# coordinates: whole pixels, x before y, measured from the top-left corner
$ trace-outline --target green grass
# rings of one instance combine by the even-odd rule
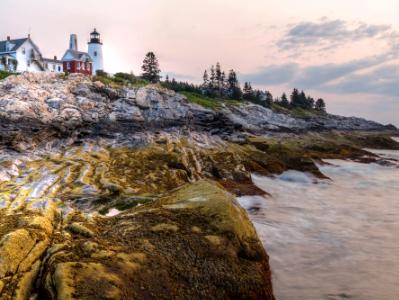
[[[137,82],[131,83],[132,86],[137,88],[144,87],[150,84],[150,82],[146,80],[142,79],[138,79],[138,80],[135,81]]]
[[[189,92],[180,92],[182,95],[186,96],[189,102],[192,103],[197,104],[209,109],[216,110],[220,108],[220,102],[215,99],[210,98],[197,94]]]
[[[212,98],[201,95],[196,93],[188,92],[182,91],[184,92],[178,92],[181,94],[185,96],[191,104],[192,103],[197,104],[206,108],[212,109],[213,110],[217,110],[221,108],[222,104],[226,105],[227,106],[238,106],[242,104],[243,102],[239,100],[229,100],[216,98]]]
[[[121,87],[124,85],[120,84],[122,83],[116,82],[110,77],[100,76],[97,75],[93,77],[93,81],[98,81],[102,83],[107,86],[116,87]]]
[[[244,101],[236,100],[225,100],[222,102],[228,106],[240,106],[243,102]]]
[[[276,103],[273,103],[271,107],[272,111],[278,113],[284,113],[288,114],[290,112],[288,108],[283,107]]]
[[[9,76],[13,74],[12,73],[5,71],[0,70],[0,80],[4,79]]]
[[[318,116],[326,115],[326,113],[321,111],[318,111],[314,109],[305,109],[307,110],[300,108],[294,108],[290,110],[290,114],[294,117],[299,118],[308,118],[310,117],[320,115]]]
[[[305,118],[313,116],[313,113],[310,111],[299,108],[294,108],[290,110],[290,114],[295,117],[298,118]]]
[[[115,88],[119,88],[127,86],[132,87],[143,87],[149,84],[150,83],[146,80],[139,78],[137,78],[133,80],[128,80],[123,78],[112,76],[107,76],[97,75],[93,77],[93,81],[99,81],[107,86],[109,86]]]

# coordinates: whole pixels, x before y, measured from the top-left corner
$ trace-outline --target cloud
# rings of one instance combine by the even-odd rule
[[[303,88],[314,88],[352,73],[376,66],[385,62],[390,59],[390,54],[381,54],[381,55],[363,58],[364,59],[355,60],[339,64],[334,63],[312,66],[303,68],[296,78],[292,81],[295,86],[299,86]]]
[[[399,98],[399,64],[394,64],[388,65],[385,63],[390,56],[386,53],[378,56],[369,57],[340,64],[328,64],[316,65],[308,67],[301,67],[297,64],[272,65],[264,67],[260,70],[251,74],[245,74],[241,76],[241,81],[249,81],[255,84],[263,86],[284,85],[290,88],[296,87],[300,89],[309,89],[325,93],[346,94],[369,94],[394,97]]]
[[[257,70],[253,73],[240,75],[242,81],[249,81],[255,84],[266,85],[271,85],[288,83],[294,86],[305,88],[314,88],[348,75],[355,72],[379,65],[390,59],[390,54],[382,54],[377,56],[368,57],[361,59],[347,62],[339,64],[333,63],[309,66],[310,67],[300,67],[298,64],[294,63],[278,65],[269,65]]]
[[[389,96],[399,98],[399,64],[394,64],[396,65],[382,66],[364,74],[353,74],[342,79],[337,82],[324,85],[319,88],[331,92],[343,94],[348,94],[359,93]]]
[[[249,74],[244,74],[240,75],[241,81],[248,81],[252,83],[261,85],[265,84],[272,85],[276,85],[285,83],[289,82],[293,80],[299,68],[298,64],[292,63],[292,64],[272,65],[258,69],[256,72]]]
[[[391,48],[392,53],[396,54],[396,56],[398,52],[399,54],[399,32],[392,32],[392,33],[387,36],[387,37],[390,41],[391,46],[392,50]]]
[[[289,49],[293,47],[304,46],[324,45],[335,44],[367,38],[380,38],[387,37],[392,30],[391,25],[380,25],[361,23],[351,24],[342,20],[331,20],[324,18],[318,22],[304,22],[291,26],[283,38],[277,43],[280,48],[285,49]]]
[[[308,48],[319,53],[325,53],[337,47],[347,47],[350,43],[370,39],[374,41],[382,41],[386,43],[388,49],[376,55],[353,60],[342,63],[331,63],[308,66],[301,64],[294,64],[296,67],[291,74],[286,74],[283,78],[284,71],[289,71],[288,65],[264,67],[262,71],[258,71],[246,78],[255,78],[257,84],[272,85],[277,81],[281,84],[302,89],[310,89],[328,93],[345,94],[366,94],[384,96],[388,96],[398,100],[399,96],[399,65],[394,60],[399,57],[399,32],[389,25],[368,24],[363,22],[349,22],[342,20],[332,20],[325,17],[316,22],[303,22],[289,25],[286,32],[277,43],[280,50],[289,50],[296,58]],[[279,80],[270,80],[275,71]]]

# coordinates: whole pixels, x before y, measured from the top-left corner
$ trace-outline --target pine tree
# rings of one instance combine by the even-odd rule
[[[169,77],[170,76],[166,75],[165,82],[168,83],[169,83]]]
[[[161,77],[159,75],[161,71],[159,68],[159,64],[158,60],[153,52],[148,52],[143,62],[142,68],[143,72],[142,74],[142,78],[147,80],[153,83],[158,83]]]
[[[310,109],[309,110],[314,108],[315,102],[313,98],[309,96],[306,99],[306,109]]]
[[[220,79],[220,88],[223,92],[223,90],[225,87],[226,76],[224,71],[222,71]]]
[[[215,76],[216,76],[215,78],[217,85],[218,89],[220,89],[221,84],[221,80],[222,74],[221,67],[219,62],[216,63]]]
[[[271,108],[273,103],[273,96],[270,92],[266,91],[266,95],[265,104],[266,107]]]
[[[229,98],[232,99],[240,100],[242,97],[242,91],[239,85],[239,83],[237,77],[237,76],[234,70],[230,70],[227,79],[227,84],[226,82],[227,88],[227,93]]]
[[[321,98],[317,100],[315,104],[315,109],[318,111],[322,112],[326,112],[326,106],[325,101]]]
[[[290,104],[287,97],[285,93],[283,93],[281,99],[280,103],[279,103],[282,107],[289,108]]]
[[[292,93],[290,99],[290,106],[294,108],[300,107],[301,106],[300,103],[300,98],[298,89],[295,88]]]
[[[251,84],[250,82],[245,82],[243,92],[243,97],[245,100],[252,101],[254,100],[254,95]]]
[[[172,78],[171,84],[174,90],[178,89],[177,88],[177,84],[178,86],[176,79],[174,78]]]
[[[262,101],[262,92],[260,90],[256,90],[253,94],[254,94],[254,102],[259,104],[263,104]]]
[[[216,77],[215,70],[214,66],[212,64],[210,71],[210,82],[209,87],[212,89],[216,86],[215,81],[216,81]]]
[[[304,91],[300,91],[302,92],[299,95],[299,107],[304,108],[302,109],[307,109],[307,99],[306,95]]]
[[[230,92],[236,87],[238,82],[237,81],[236,72],[235,74],[234,70],[230,70],[227,79],[227,88],[229,91]]]
[[[207,70],[204,71],[203,80],[203,87],[206,87],[204,88],[208,87],[209,83],[209,78]]]

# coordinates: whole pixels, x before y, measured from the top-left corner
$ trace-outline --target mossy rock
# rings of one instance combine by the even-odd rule
[[[95,218],[90,221],[90,226],[97,228],[95,236],[75,235],[69,246],[48,259],[44,267],[40,296],[63,295],[65,299],[105,299],[109,297],[117,299],[273,299],[268,257],[244,209],[239,206],[234,197],[216,183],[208,180],[202,180],[195,183],[186,185],[166,195],[158,200],[126,211],[117,216],[109,218]],[[81,225],[86,226],[85,222],[81,220]]]

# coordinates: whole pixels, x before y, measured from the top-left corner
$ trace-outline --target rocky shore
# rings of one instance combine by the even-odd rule
[[[27,73],[19,76],[12,76],[0,82],[0,299],[274,299],[268,258],[245,211],[235,201],[235,195],[265,194],[252,183],[251,174],[255,173],[270,176],[291,169],[310,173],[325,179],[316,164],[324,158],[337,158],[385,164],[389,162],[362,148],[380,148],[399,149],[399,144],[388,136],[398,134],[396,128],[357,118],[321,115],[303,119],[280,113],[253,104],[223,105],[216,111],[191,103],[183,96],[157,86],[112,88],[85,77]]]

